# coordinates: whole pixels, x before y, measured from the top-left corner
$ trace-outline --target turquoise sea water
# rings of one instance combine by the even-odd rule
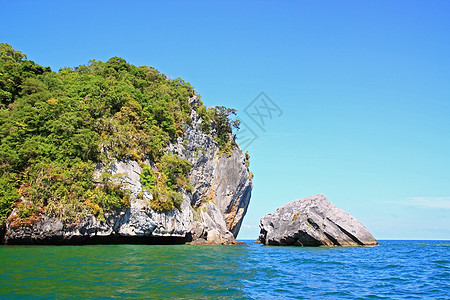
[[[114,299],[121,298],[140,299],[149,298],[224,299],[275,299],[370,298],[413,298],[448,299],[450,295],[450,241],[380,241],[380,247],[322,248],[280,247],[256,245],[211,246],[177,245],[164,246],[150,245],[43,246],[0,246],[0,298],[5,299],[31,298],[36,299],[82,299],[93,298]]]

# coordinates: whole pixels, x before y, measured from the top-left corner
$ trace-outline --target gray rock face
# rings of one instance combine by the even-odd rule
[[[361,223],[346,212],[332,204],[322,193],[318,195],[296,200],[289,203],[279,208],[274,212],[263,217],[260,222],[260,233],[258,241],[266,245],[287,245],[310,246],[373,246],[378,245],[377,241],[365,227]]]
[[[88,212],[86,218],[78,224],[63,224],[60,220],[44,215],[32,226],[14,226],[8,222],[6,227],[5,242],[25,244],[41,243],[116,242],[130,242],[181,243],[203,239],[209,243],[234,243],[249,204],[253,185],[250,172],[246,164],[246,158],[239,148],[235,147],[231,155],[221,154],[217,143],[214,139],[214,131],[210,134],[206,134],[198,128],[202,121],[194,109],[190,115],[193,121],[191,126],[186,125],[184,137],[179,137],[176,143],[169,144],[165,150],[188,160],[193,165],[190,175],[190,183],[194,188],[192,192],[180,191],[183,199],[181,210],[175,209],[169,212],[157,212],[150,208],[151,193],[143,189],[140,179],[142,169],[136,161],[120,161],[113,163],[108,171],[115,175],[120,173],[132,195],[130,209],[105,212],[106,222],[101,222]],[[196,96],[190,99],[192,107],[200,101]],[[105,171],[102,165],[97,167],[97,176]],[[152,161],[146,161],[147,164],[153,165]],[[16,214],[18,210],[13,210],[12,215]],[[142,191],[144,196],[137,197]]]

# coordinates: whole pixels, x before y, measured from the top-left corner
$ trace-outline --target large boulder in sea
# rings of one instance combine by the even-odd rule
[[[378,245],[377,241],[372,235],[361,223],[346,212],[333,204],[322,194],[301,199],[295,200],[279,208],[274,212],[263,217],[260,222],[260,234],[258,238],[259,242],[266,245],[280,245],[287,246],[291,245],[304,246],[373,246]]]

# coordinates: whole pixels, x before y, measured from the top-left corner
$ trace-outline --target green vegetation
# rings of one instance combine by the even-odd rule
[[[179,159],[177,155],[171,154],[164,154],[161,158],[159,163],[156,164],[160,171],[155,185],[151,190],[153,198],[150,203],[152,209],[158,211],[169,211],[175,208],[181,209],[182,198],[180,192],[180,187],[185,187],[188,183],[187,175],[192,165],[185,159]]]
[[[142,170],[140,176],[141,183],[143,184],[145,188],[149,190],[155,186],[156,180],[153,169],[149,165],[145,165]]]
[[[191,124],[189,97],[196,95],[192,86],[179,78],[172,80],[151,67],[130,65],[123,58],[113,57],[106,62],[91,60],[88,64],[73,68],[64,68],[55,73],[48,67],[39,66],[8,44],[0,43],[0,224],[4,222],[15,205],[19,209],[17,217],[13,220],[23,224],[32,223],[40,212],[61,218],[65,222],[79,222],[88,210],[104,221],[104,212],[111,209],[128,207],[130,202],[129,195],[120,179],[105,173],[97,180],[93,180],[93,173],[97,163],[107,165],[114,159],[121,160],[128,159],[137,161],[143,168],[141,179],[146,189],[150,190],[154,196],[150,206],[155,210],[164,211],[180,208],[181,198],[179,192],[181,188],[191,189],[187,178],[191,165],[175,155],[164,153],[165,145],[183,134],[184,124]],[[217,141],[224,152],[232,153],[231,127],[239,125],[228,117],[236,111],[221,107],[208,109],[202,103],[194,108],[204,119],[202,130],[209,133],[215,127]],[[152,160],[156,164],[157,172],[142,163],[144,158]]]
[[[159,171],[160,172],[156,172],[148,165],[144,165],[140,176],[141,182],[144,186],[145,189],[149,190],[152,194],[153,198],[150,202],[151,208],[157,211],[169,211],[175,208],[181,209],[182,198],[179,192],[183,186],[187,190],[192,190],[192,186],[188,182],[187,175],[192,165],[185,159],[179,159],[177,155],[165,153],[156,165]]]
[[[203,120],[201,128],[205,133],[209,133],[211,129],[210,124],[213,123],[213,127],[216,131],[215,139],[219,146],[222,153],[226,153],[229,157],[231,155],[233,147],[236,146],[235,142],[232,138],[231,135],[233,127],[239,130],[240,120],[232,120],[232,116],[237,114],[235,109],[227,108],[223,106],[219,106],[211,108],[205,108],[204,106],[200,106],[197,111],[199,115]]]
[[[5,221],[7,216],[10,212],[12,207],[19,197],[17,189],[14,185],[14,181],[10,178],[5,177],[7,176],[2,176],[0,179],[0,225]]]
[[[217,133],[215,139],[219,144],[220,150],[230,156],[232,152],[232,148],[236,145],[234,141],[230,137],[232,131],[232,127],[239,129],[240,121],[238,120],[232,120],[231,117],[232,115],[236,115],[236,110],[224,107],[225,106],[215,107],[213,119]]]
[[[249,155],[248,151],[246,151],[245,156],[245,164],[247,168],[249,168],[250,162],[250,153]]]

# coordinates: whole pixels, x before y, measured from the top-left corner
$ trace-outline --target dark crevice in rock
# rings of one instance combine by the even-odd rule
[[[264,243],[272,246],[276,246],[285,245],[277,241],[272,240],[268,240],[270,241],[267,241],[267,243]]]
[[[316,230],[319,230],[320,226],[311,218],[307,218],[308,223]]]
[[[359,245],[363,246],[365,244],[362,242],[358,239],[352,234],[346,230],[342,227],[337,224],[335,224],[343,233],[349,237],[356,243]]]
[[[325,235],[334,245],[341,246],[341,245],[336,238],[329,234],[330,233],[324,232]]]
[[[279,243],[277,241],[277,245],[281,245],[288,246],[292,245],[311,246],[320,246],[322,245],[321,241],[318,240],[313,237],[306,232],[302,231],[300,231],[293,235],[294,236],[289,236],[285,238],[281,239]]]
[[[301,241],[302,246],[321,246],[322,244],[322,242],[318,240],[306,232],[304,231],[300,231],[293,235],[293,237],[298,241]],[[292,243],[291,245],[298,243],[297,241],[296,243]]]
[[[193,236],[191,232],[187,232],[189,233],[186,233],[185,240],[185,242],[192,242],[193,238]]]

